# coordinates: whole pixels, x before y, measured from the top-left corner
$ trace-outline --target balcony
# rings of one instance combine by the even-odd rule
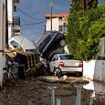
[[[20,26],[20,17],[16,16],[14,17],[13,18],[13,26]]]
[[[19,4],[20,2],[20,0],[14,0],[14,4]]]
[[[15,35],[19,35],[20,33],[20,17],[16,16],[14,17],[13,18],[13,34]]]

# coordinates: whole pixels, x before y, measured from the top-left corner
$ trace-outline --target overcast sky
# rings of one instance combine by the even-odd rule
[[[21,22],[21,34],[31,40],[31,41],[34,40],[40,36],[44,31],[45,22],[43,23],[39,23],[42,22],[45,20],[45,14],[51,13],[50,12],[50,5],[49,7],[51,0],[20,0],[20,4],[18,6],[17,13],[14,14],[20,16]],[[53,2],[53,13],[62,13],[67,12],[69,8],[69,4],[71,3],[71,0],[52,0]],[[105,0],[99,0],[101,2]]]

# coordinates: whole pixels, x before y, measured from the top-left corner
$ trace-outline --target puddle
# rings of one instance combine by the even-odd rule
[[[104,98],[105,96],[105,86],[104,84],[96,83],[98,82],[89,81],[89,83],[84,85],[76,85],[74,86],[75,90],[75,92],[74,97],[72,97],[74,101],[69,103],[74,103],[71,105],[94,105],[92,104],[97,105],[104,105],[102,104],[98,104],[100,103],[99,100],[99,96],[101,99],[102,94]],[[56,95],[56,91],[60,91],[58,90],[60,89],[55,86],[50,86],[52,87],[49,87],[51,94],[51,104],[49,105],[67,105],[65,104],[70,105],[72,104],[67,104],[67,101],[66,104],[61,102],[63,102],[63,99],[61,95]],[[62,96],[65,97],[69,99],[67,100],[70,101],[72,100],[68,100],[71,99],[71,96],[67,95],[69,96],[66,97],[66,95]],[[98,101],[97,103],[97,99],[98,97]],[[64,93],[66,91],[65,89]]]

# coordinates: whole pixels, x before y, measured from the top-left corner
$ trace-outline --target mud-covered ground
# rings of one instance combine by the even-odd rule
[[[51,105],[52,99],[52,88],[56,88],[54,93],[55,95],[55,99],[56,105],[75,105],[76,101],[78,101],[76,95],[77,97],[77,88],[75,87],[80,87],[81,91],[81,101],[82,105],[90,105],[89,102],[90,104],[93,100],[94,105],[105,105],[105,101],[104,94],[99,96],[99,93],[92,101],[91,98],[93,91],[89,90],[88,91],[84,89],[83,88],[81,84],[86,84],[83,79],[79,78],[71,78],[62,81],[62,78],[59,83],[57,78],[57,80],[56,82],[52,81],[52,82],[49,81],[49,78],[54,78],[52,77],[44,77],[44,79],[42,78],[38,78],[30,77],[25,80],[18,80],[16,84],[8,84],[8,86],[5,86],[0,93],[0,105]]]

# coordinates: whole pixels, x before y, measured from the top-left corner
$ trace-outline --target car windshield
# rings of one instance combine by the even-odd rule
[[[23,51],[23,47],[22,49],[21,45],[19,45],[16,41],[12,41],[10,42],[13,47],[19,51]]]
[[[60,59],[62,60],[66,60],[75,59],[73,55],[60,55]]]

